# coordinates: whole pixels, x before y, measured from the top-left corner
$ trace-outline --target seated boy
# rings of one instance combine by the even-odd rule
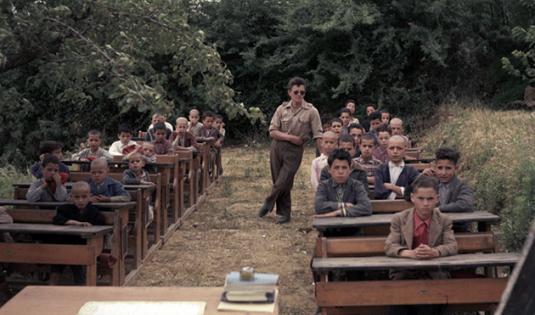
[[[213,123],[215,119],[215,114],[209,111],[207,111],[203,113],[202,118],[202,127],[201,127],[199,132],[199,136],[197,136],[197,142],[206,142],[218,140],[219,136],[219,131],[213,127]]]
[[[81,151],[75,154],[73,154],[72,159],[75,160],[87,161],[91,161],[97,158],[104,158],[109,161],[113,160],[112,155],[107,151],[101,147],[101,132],[97,130],[89,130],[87,138],[87,147]]]
[[[381,124],[381,113],[377,111],[376,111],[374,112],[373,112],[368,116],[370,124],[369,130],[368,132],[375,136],[377,136],[377,132],[376,130]]]
[[[327,159],[330,153],[336,149],[338,145],[338,137],[333,131],[328,131],[323,133],[321,140],[321,155],[313,160],[311,164],[311,185],[313,192],[316,192],[320,179],[321,172],[324,167],[327,166]]]
[[[143,157],[140,153],[134,153],[129,156],[129,168],[123,171],[123,177],[122,182],[126,185],[155,185],[150,179],[148,172],[144,170],[145,165],[145,161]],[[152,221],[154,214],[154,207],[152,203],[153,197],[149,202],[149,221]]]
[[[350,124],[358,124],[360,123],[358,118],[356,116],[356,110],[357,108],[356,101],[352,99],[349,99],[345,101],[345,103],[344,107],[350,110],[351,115],[351,119]]]
[[[165,138],[169,140],[171,140],[171,136],[173,131],[173,126],[169,123],[166,120],[166,116],[160,113],[154,113],[152,117],[151,124],[148,128],[144,138],[145,141],[154,141],[154,125],[158,123],[164,123],[166,128],[166,133]]]
[[[43,177],[42,170],[42,164],[41,162],[46,154],[52,154],[56,156],[60,162],[59,167],[59,173],[63,183],[67,182],[70,175],[68,166],[61,162],[63,158],[62,149],[62,144],[58,142],[54,141],[44,141],[40,143],[39,149],[40,153],[39,159],[40,157],[40,161],[33,164],[30,170],[33,176],[38,179]]]
[[[203,126],[203,124],[199,122],[200,116],[200,112],[196,109],[192,109],[189,113],[189,121],[187,131],[194,135],[196,137],[200,137],[200,133],[201,129]]]
[[[91,162],[90,170],[91,176],[88,182],[92,196],[90,198],[90,202],[121,202],[130,201],[130,194],[126,191],[121,183],[108,176],[109,170],[107,161],[103,159],[96,159]]]
[[[366,173],[353,159],[351,165],[350,178],[355,180],[360,181],[367,192],[369,191],[368,186],[367,180]],[[352,158],[355,154],[355,144],[352,137],[349,135],[342,135],[338,140],[338,148],[345,151],[349,153]],[[320,181],[324,181],[330,178],[329,166],[325,166],[321,171]]]
[[[330,120],[331,127],[331,131],[335,132],[338,135],[340,135],[342,130],[343,122],[338,118],[334,118]]]
[[[460,181],[456,174],[460,155],[457,150],[450,148],[441,148],[436,151],[434,164],[432,168],[425,169],[421,174],[428,176],[435,176],[439,181],[439,205],[438,207],[441,212],[470,212],[474,210],[474,194],[472,189],[464,183]],[[454,224],[454,231],[467,231],[467,224]]]
[[[386,163],[388,159],[388,156],[386,150],[388,143],[388,141],[391,136],[391,132],[390,128],[386,125],[380,125],[376,130],[378,142],[379,142],[379,145],[374,149],[373,156],[382,163]]]
[[[410,148],[411,146],[411,142],[409,138],[405,135],[404,134],[403,121],[399,118],[395,117],[390,120],[390,122],[389,127],[390,125],[392,135],[398,135],[403,137],[407,142],[407,147]]]
[[[457,254],[457,244],[452,227],[452,221],[448,216],[440,212],[436,205],[438,201],[438,181],[432,177],[421,176],[413,183],[413,190],[410,197],[414,207],[393,215],[390,227],[390,233],[385,242],[385,252],[387,256],[422,260],[453,255]],[[449,273],[442,271],[408,270],[390,271],[390,278],[394,280],[413,279],[444,279],[449,278]],[[395,306],[390,309],[390,314],[442,314],[442,304],[432,306]]]
[[[389,125],[390,119],[391,119],[390,114],[390,112],[386,109],[380,111],[381,115],[381,124],[385,125]]]
[[[45,201],[65,201],[67,198],[67,191],[61,180],[59,173],[59,168],[60,160],[54,155],[50,154],[46,154],[42,161],[42,178],[38,179],[31,184],[26,194],[26,199],[31,202]]]
[[[137,147],[137,143],[131,140],[132,134],[128,126],[126,125],[119,125],[118,136],[119,140],[112,143],[109,149],[109,153],[113,156],[119,156],[126,155],[134,151]]]
[[[84,182],[77,182],[73,184],[70,195],[73,204],[65,205],[58,207],[56,214],[53,219],[53,224],[60,225],[69,225],[82,226],[101,225],[105,225],[105,219],[96,206],[91,204],[90,197],[90,188],[88,183]],[[85,278],[84,267],[80,266],[70,266],[72,271],[75,284],[80,285],[85,284]],[[65,265],[53,265],[49,283],[53,285],[58,284]],[[61,236],[61,243],[72,244],[84,244],[85,240],[75,236]]]
[[[170,154],[174,152],[173,146],[172,145],[170,141],[166,139],[166,128],[164,123],[159,123],[154,124],[154,139],[152,143],[154,146],[154,150],[155,154],[160,155]]]
[[[348,133],[347,127],[348,127],[351,122],[352,118],[351,115],[351,111],[347,108],[343,107],[339,112],[339,117],[342,122],[342,127],[344,131],[342,132],[347,133]]]
[[[356,216],[366,216],[372,214],[371,205],[366,191],[361,182],[355,180],[350,177],[352,160],[350,155],[347,151],[340,149],[336,149],[328,156],[328,164],[331,177],[319,183],[315,198],[315,217]]]
[[[366,173],[368,183],[373,185],[375,183],[375,179],[374,175],[377,169],[382,163],[380,161],[373,157],[373,153],[376,146],[375,139],[372,135],[366,134],[361,138],[360,150],[361,154],[355,161]]]
[[[176,119],[176,137],[173,143],[174,147],[180,150],[186,150],[197,151],[198,145],[196,140],[192,133],[187,131],[188,120],[184,117],[180,117]]]
[[[406,188],[409,187],[418,176],[419,172],[410,165],[406,165],[404,161],[406,146],[406,141],[400,136],[392,136],[388,141],[387,151],[389,162],[381,165],[376,171],[375,176],[375,199],[387,199],[392,200],[398,198],[403,198]]]
[[[351,124],[348,126],[349,136],[350,134],[353,138],[355,142],[355,144],[357,148],[357,152],[360,152],[360,148],[361,140],[362,136],[365,134],[364,129],[360,124]]]

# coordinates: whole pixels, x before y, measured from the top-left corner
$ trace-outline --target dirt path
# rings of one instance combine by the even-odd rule
[[[270,188],[269,155],[268,149],[233,148],[225,150],[223,163],[225,174],[220,183],[210,191],[207,199],[200,205],[198,209],[158,252],[144,266],[133,283],[136,286],[222,286],[227,272],[239,270],[241,266],[254,266],[258,271],[279,273],[281,285],[280,314],[313,314],[315,309],[312,280],[309,265],[316,233],[310,229],[313,203],[309,177],[311,160],[315,157],[312,149],[306,150],[292,193],[292,223],[280,226],[274,223],[274,215],[259,219],[256,214]]]

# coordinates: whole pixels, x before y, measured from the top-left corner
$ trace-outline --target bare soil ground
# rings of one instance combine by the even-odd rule
[[[226,273],[238,270],[243,266],[253,266],[257,271],[278,273],[280,277],[280,314],[315,314],[315,306],[311,273],[309,265],[316,234],[311,228],[311,215],[313,211],[313,196],[310,186],[310,164],[315,155],[312,149],[306,149],[301,167],[296,177],[292,194],[292,220],[290,224],[276,225],[274,213],[262,219],[257,217],[257,211],[271,187],[271,180],[269,168],[269,148],[229,148],[224,150],[223,158],[224,176],[210,191],[206,200],[199,205],[198,209],[154,256],[144,266],[133,283],[134,286],[223,286]]]

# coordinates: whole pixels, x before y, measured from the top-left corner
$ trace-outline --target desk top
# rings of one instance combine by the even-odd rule
[[[75,315],[84,303],[91,301],[203,301],[207,302],[204,315],[250,315],[257,314],[270,315],[266,313],[222,312],[218,312],[217,307],[224,288],[218,287],[90,287],[60,286],[27,286],[0,309],[0,315]],[[276,306],[273,315],[277,315],[278,311]]]
[[[61,162],[67,165],[71,165],[75,164],[82,165],[88,165],[92,162],[91,161],[73,160],[62,160]],[[163,166],[163,167],[168,166],[174,166],[174,163],[157,161],[158,162],[149,162],[145,165]],[[110,165],[119,165],[123,166],[128,167],[128,161],[124,160],[125,161],[108,161],[109,166]]]
[[[345,217],[323,218],[314,218],[313,223],[313,227],[321,231],[328,229],[338,228],[361,227],[374,226],[389,225],[394,214],[374,214],[370,216],[356,217]],[[455,222],[487,222],[491,223],[500,221],[500,217],[489,212],[483,211],[476,211],[474,212],[452,213],[446,214]]]
[[[19,206],[52,207],[56,207],[67,204],[72,204],[72,202],[30,202],[25,200],[11,199],[0,199],[0,206],[8,205]],[[112,202],[94,203],[92,204],[100,208],[109,209],[127,208],[131,208],[136,206],[136,202],[128,201],[130,202]]]
[[[84,227],[68,225],[39,224],[31,224],[13,223],[11,224],[0,224],[0,232],[12,232],[34,234],[36,233],[41,234],[50,234],[71,235],[75,235],[80,236],[84,238],[89,238],[93,236],[99,235],[112,232],[112,226],[96,226]]]
[[[154,189],[155,185],[140,184],[136,185],[129,185],[123,184],[123,186],[126,190],[143,189]],[[31,184],[32,183],[26,182],[22,183],[16,183],[12,184],[13,187],[22,188],[29,188]],[[66,188],[71,188],[74,183],[75,182],[66,182],[65,184]]]
[[[418,260],[403,258],[396,258],[384,256],[364,257],[324,258],[314,258],[312,264],[312,269],[320,271],[335,270],[379,270],[402,269],[416,269],[439,270],[455,268],[465,268],[487,266],[514,265],[520,259],[520,254],[514,253],[493,253],[491,254],[463,254],[426,260]]]

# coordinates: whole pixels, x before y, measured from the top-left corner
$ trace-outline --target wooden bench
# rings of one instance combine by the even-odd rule
[[[148,230],[152,224],[148,218],[149,206],[149,201],[153,191],[158,188],[157,186],[145,185],[124,185],[125,190],[129,192],[132,201],[136,203],[136,207],[132,208],[132,214],[134,217],[132,224],[135,228],[134,241],[134,251],[133,255],[134,261],[134,269],[139,268],[143,260],[148,258],[149,250],[149,235]],[[14,191],[15,199],[23,199],[30,184],[28,183],[17,183],[13,185],[15,189]],[[84,180],[89,177],[89,173],[71,173],[71,180],[76,181]],[[156,234],[152,243],[151,249],[151,253],[161,245],[161,242],[158,234]],[[117,179],[123,174],[113,173],[109,173],[112,178]],[[71,190],[72,182],[66,183],[67,190]],[[155,217],[159,213],[159,209],[155,209]],[[154,226],[158,226],[159,222],[155,222]],[[154,179],[159,180],[159,174]],[[155,233],[158,233],[155,228]]]
[[[107,203],[95,203],[96,206],[102,209],[108,224],[112,224],[112,245],[111,252],[113,256],[118,258],[118,263],[113,266],[112,271],[112,285],[116,286],[124,284],[126,275],[125,260],[127,254],[128,242],[128,214],[130,209],[137,205],[133,202],[111,202]],[[0,206],[16,206],[12,209],[8,209],[14,218],[18,219],[14,222],[31,223],[51,223],[56,210],[51,210],[59,206],[67,204],[67,202],[29,202],[25,200],[0,199]]]
[[[104,235],[112,231],[112,226],[93,226],[89,227],[67,226],[61,226],[50,224],[34,224],[15,223],[11,224],[0,224],[0,232],[18,233],[22,233],[26,234],[76,236],[86,240],[86,244],[79,245],[63,244],[35,243],[0,243],[0,262],[7,263],[52,264],[69,265],[80,265],[86,267],[86,285],[95,286],[97,279],[97,258],[103,250],[104,239]]]
[[[501,295],[507,282],[507,278],[486,278],[452,279],[437,280],[433,279],[410,280],[342,281],[329,281],[327,274],[331,271],[377,271],[400,270],[416,270],[439,271],[480,267],[513,266],[518,260],[519,255],[508,253],[491,253],[489,254],[464,254],[427,260],[416,260],[381,256],[373,257],[335,257],[331,258],[315,257],[312,262],[312,270],[317,273],[322,274],[322,281],[316,283],[316,300],[323,314],[344,314],[365,313],[366,309],[361,307],[369,307],[374,314],[379,314],[386,307],[393,305],[435,304],[460,305],[463,309],[476,310],[492,310],[500,300]],[[471,242],[461,241],[459,247]],[[462,251],[466,250],[470,251],[470,248],[463,248]]]

